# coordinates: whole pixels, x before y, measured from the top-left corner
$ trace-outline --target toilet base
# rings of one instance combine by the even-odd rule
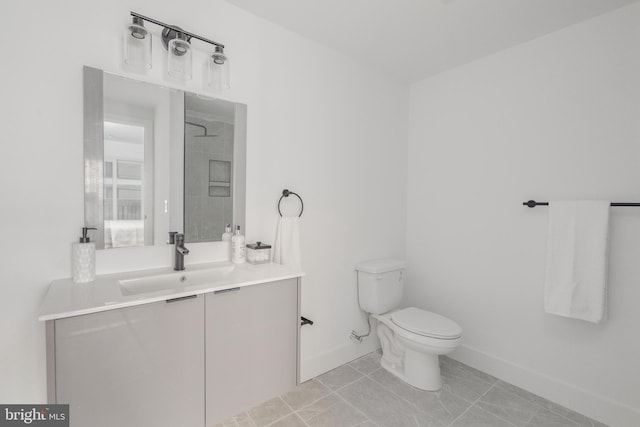
[[[427,391],[439,391],[442,387],[441,374],[439,365],[438,354],[430,353],[426,353],[423,347],[420,351],[416,351],[411,344],[407,345],[399,337],[395,336],[392,330],[381,322],[376,329],[381,342],[383,354],[381,360],[381,366],[407,383],[419,389]]]
[[[423,390],[432,391],[436,391],[442,388],[441,374],[440,369],[438,355],[422,353],[407,349],[405,356],[405,369],[404,378],[406,382],[415,387]]]
[[[439,364],[438,355],[421,354],[410,350],[405,353],[405,360],[403,366],[397,366],[393,365],[383,357],[380,362],[382,367],[405,382],[416,388],[427,391],[439,391],[442,387],[441,375]]]

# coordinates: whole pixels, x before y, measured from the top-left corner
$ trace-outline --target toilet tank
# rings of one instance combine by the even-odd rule
[[[404,261],[393,259],[379,259],[364,261],[356,264],[358,292],[358,298],[361,309],[372,314],[383,314],[397,307],[402,299],[403,291],[403,276],[405,265]]]

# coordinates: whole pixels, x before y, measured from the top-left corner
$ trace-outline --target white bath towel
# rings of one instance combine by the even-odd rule
[[[609,211],[610,202],[604,201],[559,201],[549,203],[549,218],[546,275],[544,302],[546,312],[553,314],[598,323],[606,318]]]
[[[273,262],[285,265],[290,265],[297,268],[301,268],[300,228],[299,225],[301,219],[297,216],[281,216],[277,225],[275,241],[273,247]]]

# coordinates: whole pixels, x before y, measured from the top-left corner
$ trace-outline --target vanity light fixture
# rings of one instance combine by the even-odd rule
[[[192,79],[192,58],[191,39],[197,39],[214,46],[214,51],[208,57],[207,73],[205,87],[214,91],[218,91],[229,87],[229,59],[224,53],[224,45],[189,32],[177,26],[169,25],[134,12],[129,12],[133,18],[133,23],[127,26],[125,37],[124,62],[135,70],[143,72],[151,67],[151,35],[144,26],[144,20],[162,27],[162,42],[167,51],[167,72],[173,78],[184,82]]]

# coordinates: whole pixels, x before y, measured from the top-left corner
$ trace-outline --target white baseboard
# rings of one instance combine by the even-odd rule
[[[614,427],[627,427],[640,426],[640,411],[629,406],[549,376],[545,374],[519,365],[468,346],[462,345],[448,356],[454,359],[554,402],[594,419]]]
[[[371,337],[360,343],[354,343],[350,342],[347,344],[333,349],[327,352],[305,359],[301,360],[300,373],[300,381],[303,382],[336,368],[342,365],[376,350],[380,347],[377,337]]]

